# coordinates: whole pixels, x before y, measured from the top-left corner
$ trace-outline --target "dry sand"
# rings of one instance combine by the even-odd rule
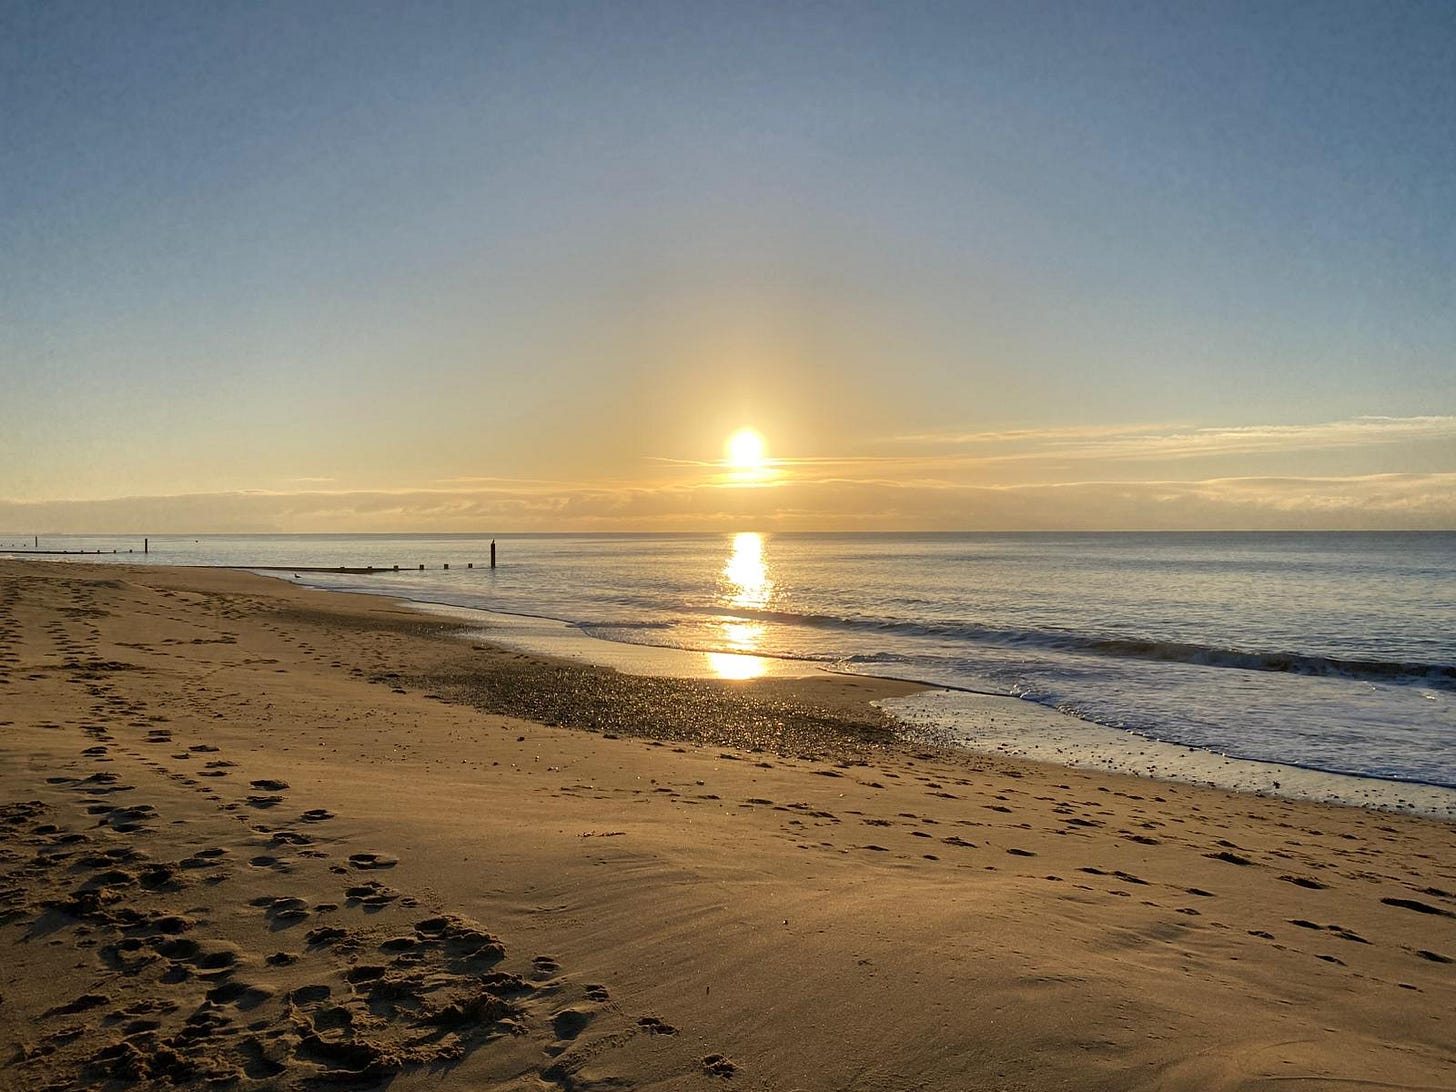
[[[461,641],[455,629],[385,600],[306,591],[267,578],[232,572],[0,561],[0,1087],[122,1087],[132,1081],[290,1088],[321,1082],[397,1088],[1002,1089],[1453,1088],[1456,1078],[1456,851],[1452,824],[936,750],[895,736],[865,699],[905,691],[870,679],[718,684],[625,677]]]

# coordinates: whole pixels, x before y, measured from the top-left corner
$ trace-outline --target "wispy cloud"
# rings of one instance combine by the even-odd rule
[[[886,442],[902,444],[931,445],[988,445],[1067,441],[1085,441],[1098,438],[1142,434],[1190,427],[1169,423],[1152,425],[1076,426],[903,434],[887,437]]]
[[[1171,425],[1149,426],[1080,427],[915,434],[889,438],[891,443],[919,448],[920,453],[898,457],[903,460],[924,459],[926,452],[954,452],[956,458],[980,462],[1070,458],[1133,461],[1181,459],[1366,447],[1425,441],[1456,441],[1456,416],[1427,416],[1407,417],[1367,416],[1316,424],[1201,427]]]
[[[543,486],[574,488],[579,487],[582,483],[566,479],[534,478],[518,478],[499,476],[476,475],[432,479],[432,486],[461,487],[487,487],[505,489],[516,491],[524,490],[529,491],[538,489]]]

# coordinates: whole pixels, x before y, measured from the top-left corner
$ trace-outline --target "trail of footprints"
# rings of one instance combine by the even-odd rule
[[[1006,843],[1008,833],[1033,830],[1031,823],[946,817],[903,812],[891,819],[849,808],[837,814],[803,802],[779,803],[764,797],[751,797],[736,803],[740,809],[768,809],[787,814],[780,832],[802,850],[882,853],[892,860],[920,859],[984,871],[1000,871],[993,855],[1036,859],[1037,851]],[[1042,829],[1039,834],[1086,839],[1086,830],[1114,825],[1116,837],[1135,845],[1156,846],[1168,841],[1202,852],[1202,856],[1240,868],[1287,868],[1298,864],[1327,878],[1281,871],[1273,879],[1311,893],[1329,889],[1337,878],[1389,886],[1391,876],[1358,868],[1352,862],[1379,858],[1379,850],[1356,844],[1334,853],[1351,864],[1334,873],[1324,860],[1300,855],[1301,841],[1287,837],[1280,848],[1257,854],[1224,838],[1207,839],[1226,825],[1212,816],[1175,836],[1150,833],[1186,821],[1175,816],[1157,818],[1142,809],[1143,796],[1099,786],[1098,792],[1127,799],[1127,810],[1121,814],[1096,799],[1038,796],[1065,825]],[[1077,876],[1043,875],[1040,880],[1066,884],[1072,890],[1116,898],[1137,898],[1138,894],[1172,893],[1167,902],[1144,896],[1137,901],[1152,911],[1175,913],[1185,919],[1205,918],[1197,926],[1221,931],[1236,928],[1223,921],[1204,917],[1218,893],[1185,884],[1144,879],[1129,870],[1087,864],[1076,868]],[[1349,965],[1335,950],[1306,946],[1327,939],[1368,946],[1380,943],[1340,924],[1287,916],[1262,928],[1242,929],[1247,936],[1272,942],[1271,947],[1342,967]],[[935,775],[913,774],[935,799],[987,798],[980,806],[993,814],[1014,816],[1018,788],[990,791],[942,773]],[[1456,892],[1430,885],[1413,892],[1423,898],[1383,896],[1379,903],[1435,918],[1456,919]],[[896,830],[936,852],[917,854],[915,847],[866,841],[813,840],[812,830],[828,836],[851,820],[888,834]],[[724,804],[717,793],[659,787],[622,790],[634,795],[663,794],[679,805]],[[1452,956],[1414,945],[1404,948],[1414,960],[1444,965],[1456,963]],[[1191,920],[1179,924],[1155,923],[1151,928],[1170,939],[1196,926]],[[1418,992],[1415,984],[1369,976],[1352,969],[1351,977]],[[560,785],[561,795],[604,795],[595,785]],[[858,763],[846,762],[836,768],[813,771],[831,777],[849,777]],[[944,827],[977,829],[976,840],[943,831]],[[747,756],[726,752],[719,759],[743,762]],[[945,792],[945,782],[954,782],[961,795]],[[893,771],[877,771],[877,777],[898,778]],[[1013,781],[1022,775],[1014,771],[999,771]],[[1321,837],[1321,830],[1304,830],[1305,835]],[[774,764],[759,760],[756,765],[770,770]],[[866,787],[883,788],[879,783],[860,781]],[[1162,804],[1163,798],[1153,793],[1150,801]]]
[[[591,1058],[636,1036],[675,1036],[678,1030],[654,1015],[630,1019],[600,984],[573,985],[549,955],[515,967],[499,938],[467,916],[437,910],[370,874],[389,875],[399,860],[383,852],[354,852],[323,833],[334,814],[323,808],[295,809],[286,781],[252,778],[238,800],[222,795],[236,766],[208,742],[180,746],[164,717],[118,692],[110,677],[130,666],[97,661],[95,627],[77,635],[67,618],[44,626],[66,680],[85,689],[90,714],[76,723],[85,744],[78,759],[95,770],[46,778],[48,799],[0,803],[0,936],[90,954],[92,987],[41,1015],[30,1037],[3,1060],[24,1083],[53,1092],[139,1082],[228,1086],[373,1085],[404,1071],[447,1066],[502,1037],[542,1039],[541,1080],[567,1088],[591,1088],[577,1073]],[[214,806],[214,820],[192,821],[189,836],[205,825],[214,842],[175,859],[157,859],[147,848],[169,819],[108,764],[140,768],[199,794]],[[244,897],[269,875],[283,881],[305,869],[325,870],[337,887],[337,901],[313,902],[285,891]],[[10,581],[0,593],[0,688],[11,685],[17,654],[19,588]],[[732,1077],[738,1067],[718,1053],[699,1063],[707,1076]],[[77,619],[98,608],[84,599],[71,605]],[[239,900],[252,917],[232,917]],[[262,822],[288,812],[291,822]],[[223,934],[257,940],[242,945]]]
[[[600,986],[570,987],[547,956],[511,972],[499,941],[474,921],[429,911],[382,880],[396,862],[383,853],[349,853],[319,833],[332,816],[323,808],[296,811],[285,782],[264,777],[243,784],[235,764],[209,743],[179,744],[166,719],[118,692],[111,680],[129,667],[96,657],[95,601],[78,596],[43,628],[55,650],[24,678],[17,649],[19,592],[13,583],[0,588],[0,689],[59,675],[86,689],[92,714],[76,724],[88,738],[82,755],[100,766],[119,756],[200,794],[243,828],[244,846],[210,845],[174,862],[154,862],[133,844],[164,822],[151,805],[122,802],[130,788],[105,771],[62,784],[96,826],[84,835],[58,825],[50,807],[27,801],[3,811],[3,828],[36,849],[30,861],[5,859],[3,870],[29,882],[40,872],[57,880],[56,893],[39,909],[18,903],[26,882],[0,889],[0,918],[43,932],[70,926],[112,980],[46,1015],[56,1029],[20,1050],[17,1066],[65,1052],[88,1078],[264,1080],[299,1067],[319,1078],[367,1083],[408,1068],[451,1062],[493,1038],[550,1030],[542,1079],[584,1088],[572,1075],[595,1050],[625,1033],[670,1038],[677,1030],[655,1016],[628,1019]],[[911,764],[907,772],[931,799],[985,808],[984,821],[902,812],[893,819],[751,797],[736,806],[785,812],[783,834],[806,850],[862,851],[995,871],[988,854],[1027,859],[1038,854],[1005,838],[1033,827],[1015,821],[1018,788],[988,793],[960,776]],[[1303,857],[1299,836],[1322,834],[1289,825],[1280,848],[1257,853],[1213,835],[1224,825],[1213,815],[1182,818],[1142,805],[1143,796],[1099,788],[1127,800],[1118,812],[1096,799],[1077,799],[1040,796],[1063,826],[1035,832],[1076,839],[1099,827],[1134,845],[1180,844],[1233,869],[1275,868],[1274,880],[1316,893],[1335,880],[1318,856]],[[189,915],[151,915],[136,909],[139,896],[185,887],[225,892],[242,870],[285,880],[305,868],[320,868],[339,878],[338,902],[311,903],[285,891],[250,898],[250,910],[281,944],[260,965],[219,939],[205,940],[208,907]],[[1174,893],[1174,906],[1139,898],[1151,910],[1178,913],[1189,927],[1234,928],[1204,915],[1216,892],[1142,879],[1132,871],[1087,863],[1073,876],[1040,877],[1086,896],[1133,898],[1161,889]],[[1243,932],[1276,948],[1346,967],[1339,953],[1376,942],[1343,925],[1293,916]],[[1339,879],[1386,885],[1391,877],[1377,870],[1382,847],[1348,836]],[[1402,912],[1456,918],[1456,893],[1433,887],[1379,899]],[[857,819],[885,842],[812,840]],[[681,805],[723,803],[711,792],[653,788]],[[114,1041],[97,1053],[93,1035],[68,1018],[101,1019]],[[719,1054],[700,1059],[702,1072],[726,1078],[736,1067]],[[1412,946],[1412,958],[1449,965],[1451,955]],[[317,659],[317,651],[279,626],[273,634]],[[816,773],[859,779],[850,763]],[[226,618],[257,606],[239,601],[218,610]],[[598,792],[589,785],[562,785],[563,795]],[[612,1032],[588,1042],[584,1032],[611,1024]],[[151,981],[171,988],[159,996],[140,986]]]
[[[112,802],[135,790],[108,771],[81,778],[52,779],[76,795],[74,803],[21,802],[0,807],[0,824],[10,846],[28,848],[31,856],[8,851],[0,900],[5,925],[20,925],[27,940],[67,938],[78,951],[91,950],[97,962],[98,986],[43,1015],[38,1040],[20,1045],[12,1061],[19,1072],[62,1051],[76,1080],[61,1079],[48,1087],[74,1087],[105,1079],[182,1082],[264,1079],[303,1067],[306,1075],[366,1084],[404,1068],[453,1060],[493,1037],[524,1031],[525,1002],[542,991],[522,976],[494,968],[506,957],[498,940],[473,921],[439,914],[371,923],[363,914],[419,905],[378,881],[341,888],[342,908],[279,894],[248,900],[280,944],[260,967],[250,966],[245,951],[208,928],[240,864],[225,846],[205,847],[178,861],[154,860],[144,847],[162,819],[153,805]],[[186,914],[148,906],[148,898],[192,890]],[[89,834],[54,821],[77,807],[101,819]],[[90,1027],[98,1024],[109,1033],[100,1048]],[[66,1019],[85,1012],[85,1025]],[[312,924],[301,936],[287,931]]]

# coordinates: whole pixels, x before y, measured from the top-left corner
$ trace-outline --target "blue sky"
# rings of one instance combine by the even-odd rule
[[[1456,525],[1456,23],[1451,4],[1256,4],[254,4],[0,4],[0,263],[0,524],[61,529],[95,518],[285,529],[574,526],[981,526],[989,522],[1095,524],[1113,486],[1129,495],[1126,525]],[[779,474],[763,487],[726,486],[711,473],[727,433],[745,424],[764,432]],[[1249,451],[1246,429],[1279,439]],[[1157,437],[1129,455],[1126,434]]]

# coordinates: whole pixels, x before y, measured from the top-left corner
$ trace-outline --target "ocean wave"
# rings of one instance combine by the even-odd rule
[[[1438,690],[1456,690],[1456,665],[1373,659],[1342,658],[1311,653],[1243,650],[1206,644],[1108,635],[1091,635],[1051,630],[994,628],[963,621],[933,622],[742,609],[718,614],[787,625],[969,642],[1003,648],[1053,651],[1111,658],[1185,664],[1218,668],[1344,678],[1359,681],[1423,685]]]
[[[868,654],[855,654],[836,659],[836,662],[848,665],[856,665],[898,663],[909,662],[910,658],[896,653],[879,652]]]

